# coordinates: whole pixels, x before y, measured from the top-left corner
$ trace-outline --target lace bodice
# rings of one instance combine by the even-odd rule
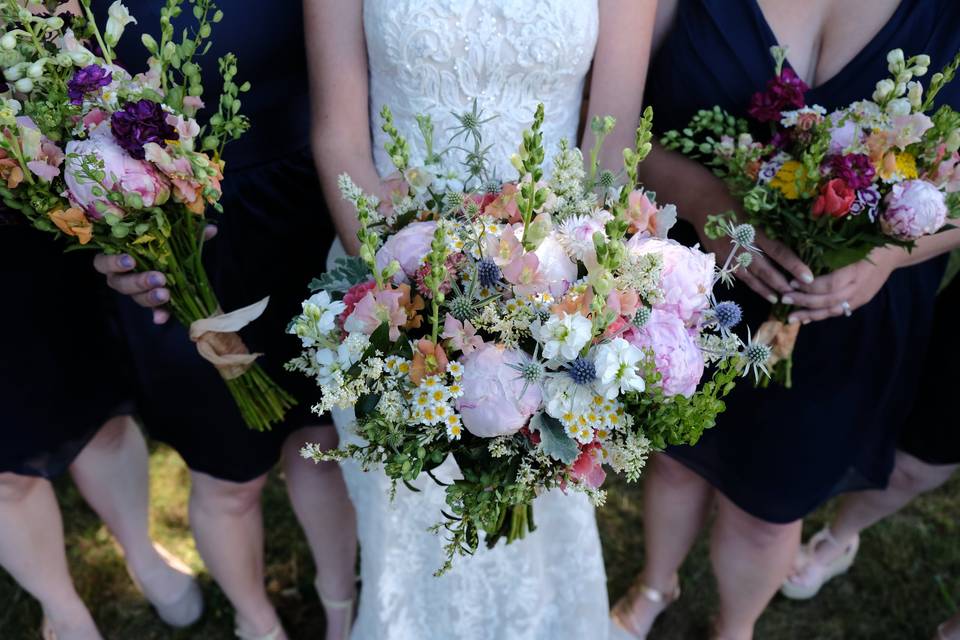
[[[575,145],[585,78],[593,57],[597,39],[599,19],[597,0],[364,0],[364,18],[370,74],[370,112],[377,115],[384,104],[392,109],[399,129],[412,145],[415,160],[422,159],[423,149],[414,118],[420,113],[432,116],[439,141],[446,142],[456,122],[453,114],[469,110],[475,100],[488,116],[497,116],[483,127],[485,144],[491,144],[490,167],[499,179],[515,178],[509,158],[519,144],[521,132],[530,125],[538,102],[545,103],[544,141],[549,152],[564,137]],[[382,176],[393,171],[383,145],[385,137],[375,116],[373,126],[376,165]],[[447,162],[459,161],[455,151],[448,156]]]

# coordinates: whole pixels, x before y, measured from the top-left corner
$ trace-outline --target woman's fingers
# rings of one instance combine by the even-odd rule
[[[165,307],[161,307],[153,309],[153,320],[154,324],[159,325],[165,324],[169,320],[170,316],[169,310]]]
[[[218,229],[216,225],[209,224],[204,228],[203,237],[204,241],[208,241],[217,235]]]
[[[814,281],[813,273],[807,265],[801,261],[799,257],[790,249],[785,245],[777,241],[772,240],[763,236],[758,236],[757,240],[757,244],[767,256],[781,266],[795,278],[801,282],[808,284]],[[788,282],[786,286],[790,286]]]
[[[776,292],[752,274],[747,270],[738,270],[737,277],[752,290],[772,304],[776,304],[780,299]]]
[[[131,295],[131,297],[138,305],[149,308],[159,307],[168,303],[170,299],[170,295],[168,290],[164,288],[159,288]]]
[[[755,255],[750,265],[746,270],[748,274],[761,282],[769,289],[773,292],[778,292],[781,294],[787,294],[793,290],[784,276],[770,261],[763,256],[759,255]],[[778,299],[771,302],[775,303],[779,300],[779,296],[774,296]],[[769,295],[762,294],[769,299]]]
[[[94,256],[94,266],[95,270],[102,274],[107,275],[118,273],[125,273],[133,270],[136,266],[135,260],[130,256],[125,254],[117,255],[109,255],[101,253]]]
[[[166,284],[166,278],[162,273],[156,272],[145,272],[132,274],[110,273],[107,277],[107,284],[113,289],[121,294],[134,296],[138,294],[162,290],[166,292],[165,295],[169,300],[169,291],[162,289]]]
[[[852,310],[852,304],[849,309],[841,304],[822,309],[802,310],[796,311],[790,314],[788,322],[793,323],[799,322],[803,324],[808,324],[809,322],[825,320],[830,318],[848,315]]]

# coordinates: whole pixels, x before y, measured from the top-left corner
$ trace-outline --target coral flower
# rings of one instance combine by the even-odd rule
[[[429,375],[439,375],[445,373],[449,362],[445,352],[440,345],[432,342],[426,338],[417,341],[409,376],[413,382],[418,385]]]
[[[389,337],[392,342],[400,339],[400,328],[408,322],[407,312],[401,303],[405,293],[399,289],[369,290],[364,297],[355,305],[353,313],[347,319],[344,324],[344,329],[349,333],[360,332],[370,336],[385,322],[389,328]],[[409,297],[409,288],[405,294]]]
[[[90,220],[86,217],[81,209],[72,207],[65,210],[57,209],[48,213],[49,218],[65,235],[77,237],[81,245],[85,245],[91,241],[93,232],[93,226]]]

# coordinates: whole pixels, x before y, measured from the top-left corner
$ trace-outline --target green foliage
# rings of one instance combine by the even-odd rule
[[[352,287],[371,278],[371,273],[365,262],[357,256],[338,257],[334,262],[334,266],[326,271],[318,278],[314,278],[309,285],[311,292],[326,291],[332,294],[344,294]]]
[[[540,413],[533,417],[530,424],[530,430],[539,432],[541,437],[541,447],[544,453],[556,460],[568,465],[573,464],[579,454],[579,447],[575,441],[567,435],[559,421],[545,413]]]

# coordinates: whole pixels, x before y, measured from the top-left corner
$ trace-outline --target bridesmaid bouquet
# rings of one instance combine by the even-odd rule
[[[750,101],[749,120],[735,118],[718,108],[699,112],[685,130],[668,132],[662,140],[666,148],[678,150],[708,165],[727,185],[733,195],[742,201],[744,219],[790,247],[819,276],[867,258],[873,249],[889,245],[912,248],[917,239],[943,229],[949,217],[960,215],[960,114],[946,105],[933,112],[934,98],[960,67],[960,54],[940,73],[934,74],[926,92],[918,79],[926,74],[931,59],[923,54],[906,59],[901,49],[891,51],[887,57],[891,77],[878,82],[873,96],[829,113],[822,106],[805,104],[806,85],[785,63],[785,50],[773,47],[777,76]],[[776,304],[769,321],[758,330],[758,340],[771,346],[772,379],[790,387],[792,351],[800,325],[786,323],[791,307]],[[766,134],[756,138],[752,133],[766,129]]]
[[[742,315],[738,305],[713,298],[714,286],[752,258],[747,251],[717,269],[713,256],[666,239],[677,212],[638,187],[637,167],[650,150],[651,112],[645,113],[634,148],[624,151],[627,187],[615,187],[615,175],[597,170],[599,146],[615,125],[611,117],[593,122],[599,143],[592,154],[588,174],[581,152],[563,142],[545,179],[541,105],[512,162],[518,173],[516,182],[491,180],[479,129],[484,119],[476,110],[463,116],[452,142],[467,155],[463,173],[443,169],[429,118],[417,119],[428,152],[422,164],[412,164],[408,145],[395,128],[388,108],[382,112],[397,189],[386,203],[364,193],[344,174],[339,181],[344,198],[354,204],[360,223],[361,256],[345,260],[310,286],[314,292],[288,330],[300,338],[305,352],[287,366],[316,378],[321,391],[318,414],[336,407],[355,409],[357,433],[367,442],[330,453],[308,445],[302,454],[317,461],[355,458],[366,470],[379,465],[394,483],[409,483],[453,456],[463,476],[446,487],[447,508],[437,529],[448,532],[446,571],[455,555],[474,553],[484,532],[488,548],[504,537],[508,544],[533,529],[534,496],[552,488],[583,491],[602,505],[605,467],[636,481],[651,450],[671,444],[693,443],[714,421],[738,373],[762,367],[770,351],[763,345],[744,345],[731,331]],[[731,230],[736,249],[750,246],[754,229],[746,225]]]
[[[203,53],[213,26],[223,18],[212,0],[189,0],[196,22],[192,36],[185,30],[178,43],[171,20],[182,14],[184,0],[167,0],[162,12],[160,42],[145,34],[142,41],[150,55],[145,73],[133,76],[114,62],[113,49],[133,18],[119,1],[112,4],[104,31],[98,28],[87,0],[81,0],[81,15],[74,12],[75,3],[1,1],[0,63],[9,88],[0,95],[0,196],[7,207],[20,213],[35,227],[72,238],[76,247],[91,247],[110,254],[132,254],[141,269],[164,271],[171,294],[170,306],[177,320],[187,325],[201,355],[219,369],[249,427],[261,430],[280,420],[293,401],[260,369],[236,332],[263,312],[267,300],[225,315],[221,310],[200,260],[206,208],[221,210],[222,150],[225,143],[239,137],[250,125],[239,112],[239,95],[250,87],[236,84],[237,62],[232,55],[219,60],[225,88],[217,111],[204,128],[194,118],[203,105],[200,68],[194,58]]]

